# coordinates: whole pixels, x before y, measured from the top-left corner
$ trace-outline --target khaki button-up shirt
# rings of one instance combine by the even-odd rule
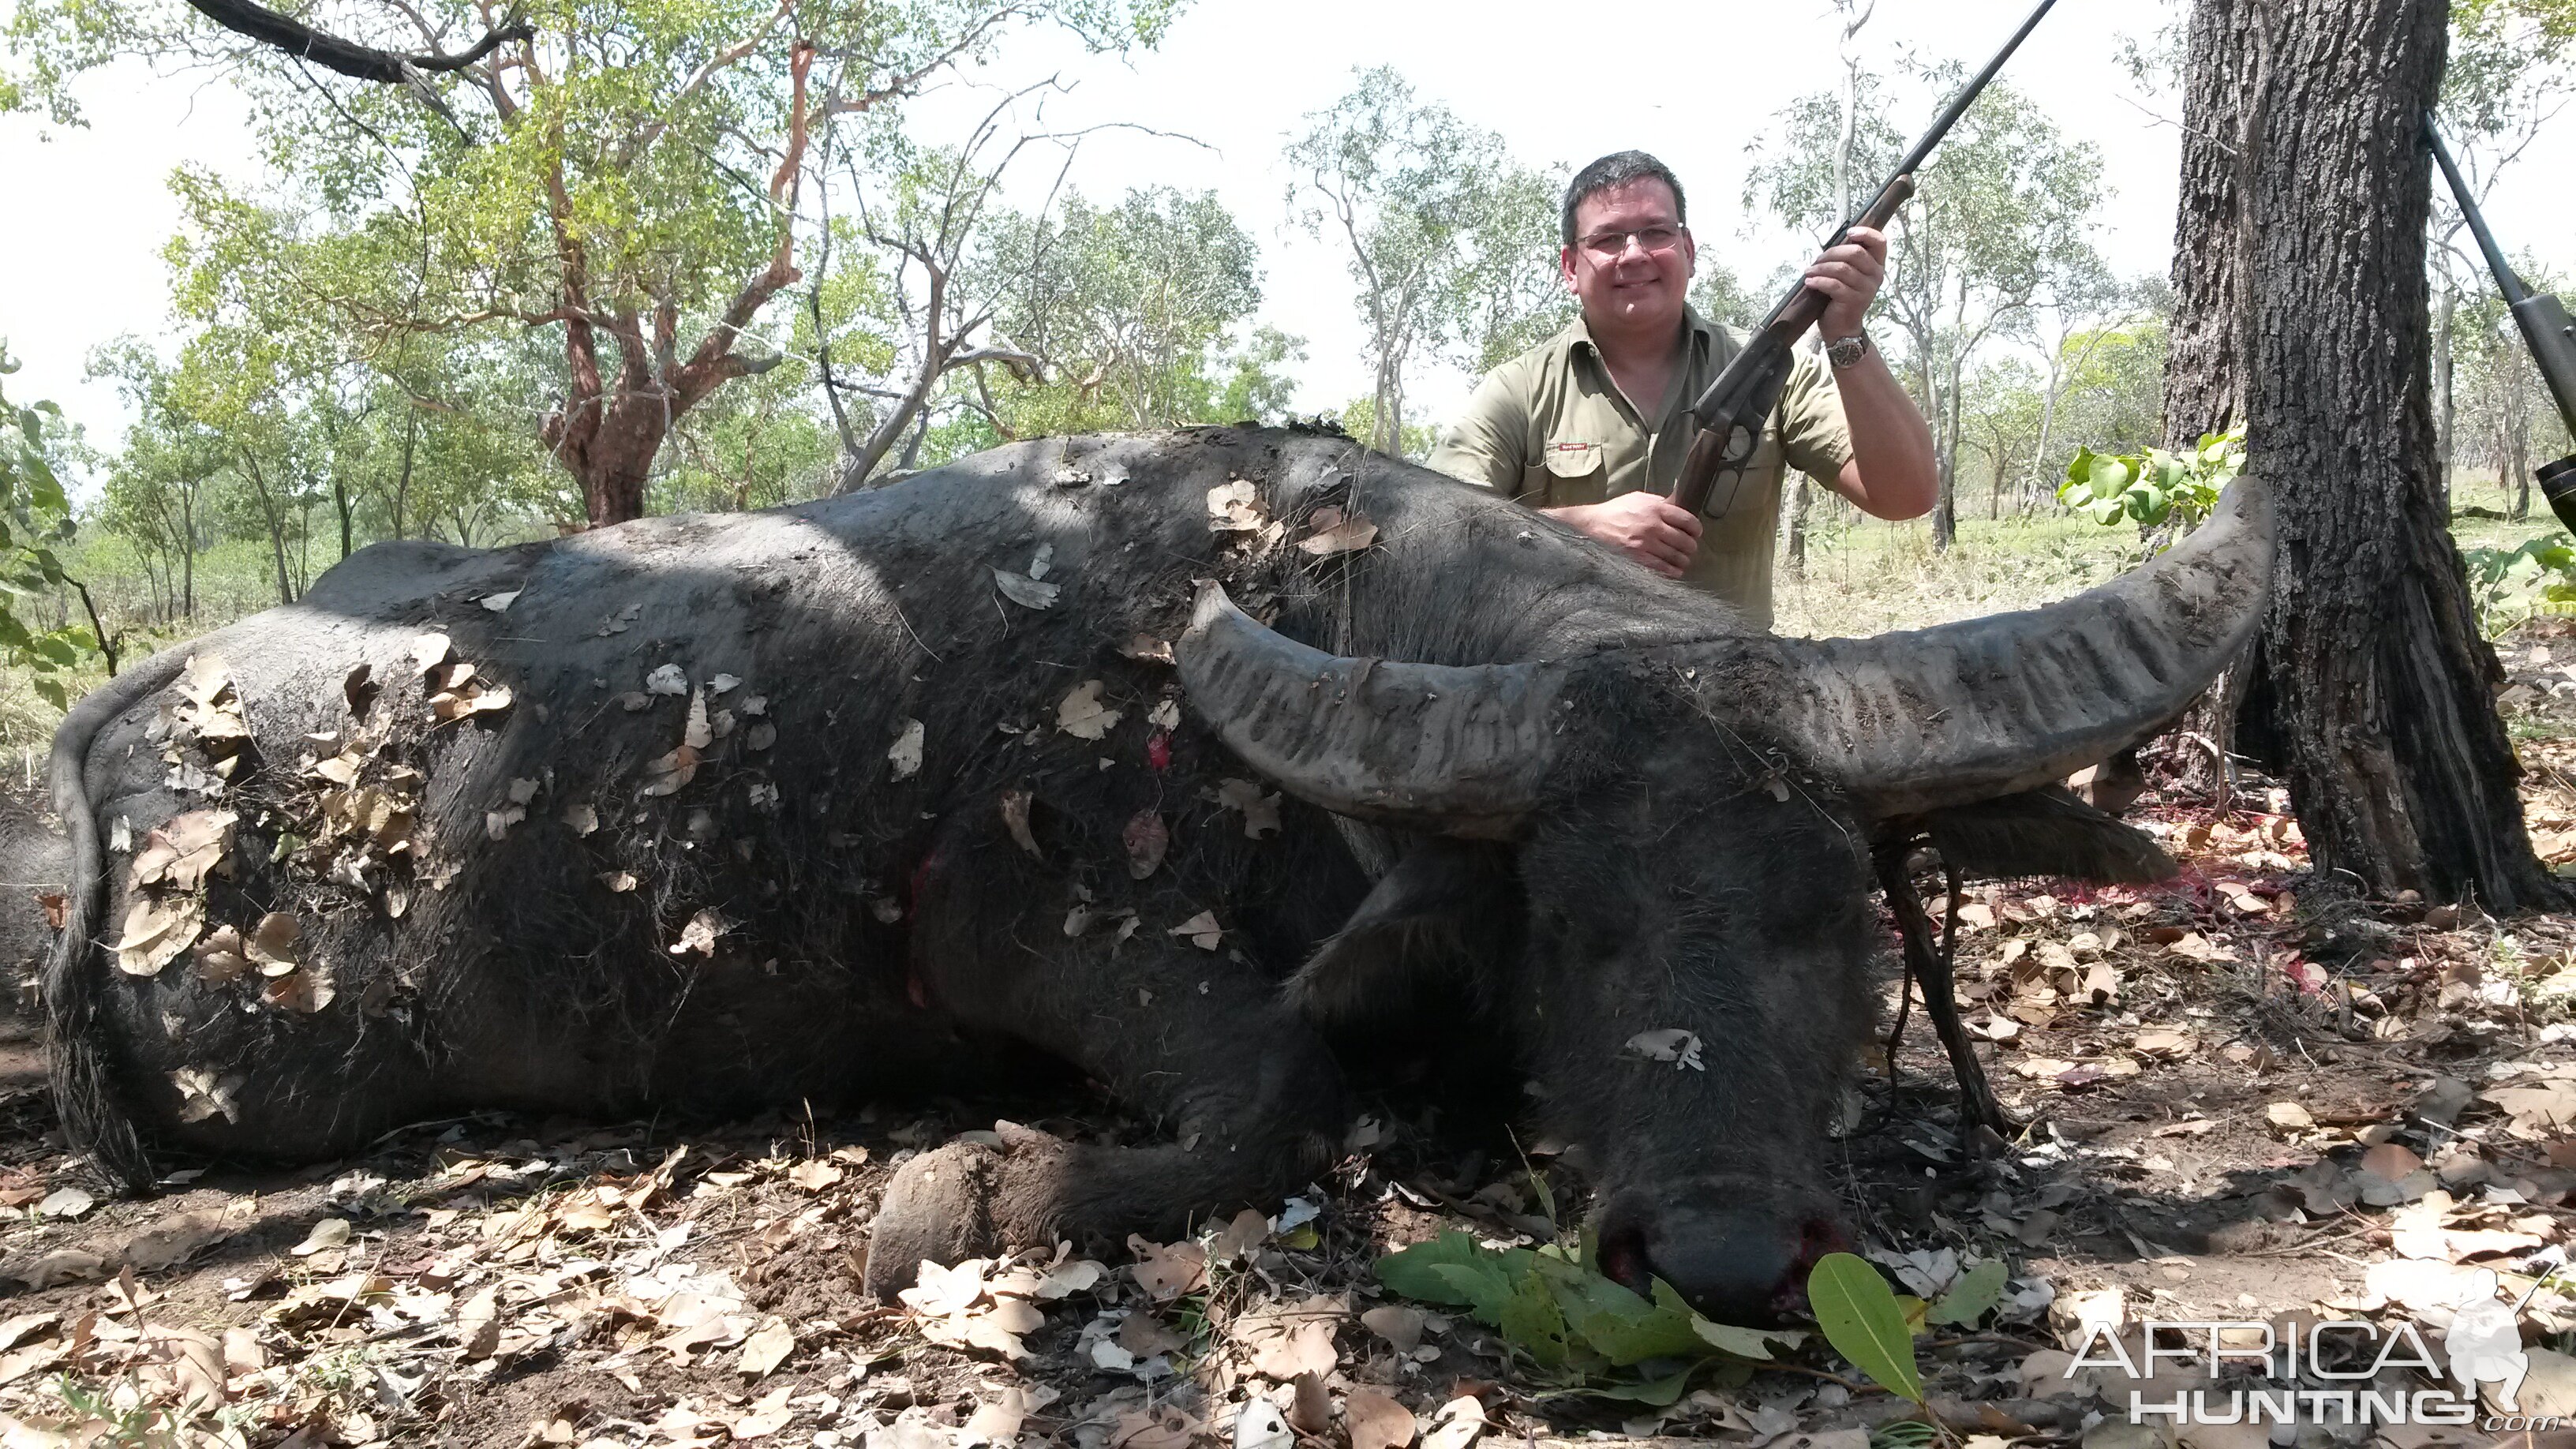
[[[1502,364],[1484,379],[1428,460],[1431,467],[1538,508],[1597,503],[1641,488],[1669,494],[1698,429],[1687,409],[1742,347],[1733,331],[1688,312],[1688,356],[1656,410],[1647,416],[1615,384],[1580,319],[1547,342]],[[1839,394],[1822,357],[1801,352],[1740,486],[1723,517],[1710,520],[1684,581],[1733,603],[1761,628],[1771,621],[1772,570],[1782,481],[1789,465],[1828,485],[1854,454]]]

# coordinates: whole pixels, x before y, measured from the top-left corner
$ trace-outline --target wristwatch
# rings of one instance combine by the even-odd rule
[[[1855,333],[1847,336],[1830,339],[1825,343],[1825,352],[1832,367],[1837,370],[1847,369],[1858,362],[1868,351],[1871,342],[1865,334]]]

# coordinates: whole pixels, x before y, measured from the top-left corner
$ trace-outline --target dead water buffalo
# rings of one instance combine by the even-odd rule
[[[2268,581],[2268,510],[2249,483],[2190,542],[2115,583],[2053,608],[1866,640],[1781,640],[1506,501],[1326,436],[1245,428],[1021,443],[873,492],[754,514],[668,517],[491,552],[400,542],[363,550],[286,606],[167,652],[79,704],[58,735],[52,778],[79,864],[71,924],[47,977],[61,1106],[80,1142],[137,1185],[155,1149],[304,1159],[344,1151],[403,1121],[492,1106],[604,1116],[830,1099],[909,1086],[1012,1045],[1057,1055],[1169,1126],[1164,1145],[1113,1149],[1023,1133],[1000,1150],[957,1144],[909,1163],[887,1193],[872,1254],[881,1278],[1000,1239],[1170,1228],[1301,1183],[1346,1127],[1330,1033],[1423,998],[1469,1013],[1597,1166],[1604,1265],[1632,1282],[1657,1273],[1715,1315],[1757,1318],[1835,1231],[1817,1160],[1882,948],[1868,891],[1868,842],[1890,821],[2031,791],[2136,740],[2178,711],[2240,646]],[[1981,839],[2064,863],[2153,857],[2135,833],[2073,805],[2015,818],[1988,805]]]

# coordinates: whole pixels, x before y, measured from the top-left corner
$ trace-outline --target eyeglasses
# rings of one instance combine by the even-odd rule
[[[1578,246],[1597,260],[1605,262],[1616,261],[1625,254],[1631,240],[1646,254],[1662,253],[1673,247],[1683,235],[1681,227],[1658,225],[1638,229],[1599,232],[1579,239]]]

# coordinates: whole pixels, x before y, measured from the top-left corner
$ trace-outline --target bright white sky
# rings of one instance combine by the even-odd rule
[[[1394,64],[1424,95],[1501,134],[1525,162],[1576,164],[1629,145],[1655,151],[1683,177],[1702,249],[1753,280],[1805,255],[1812,243],[1745,220],[1740,205],[1748,144],[1792,98],[1835,83],[1835,35],[1824,0],[1668,6],[1660,35],[1564,6],[1432,0],[1309,0],[1296,6],[1198,0],[1160,50],[1127,64],[1086,56],[1057,37],[1021,36],[973,80],[919,104],[916,130],[933,139],[992,105],[995,88],[1059,73],[1077,88],[1046,103],[1049,129],[1118,119],[1197,137],[1207,148],[1118,131],[1091,138],[1077,159],[1072,181],[1095,199],[1148,183],[1215,189],[1263,246],[1265,321],[1308,339],[1299,410],[1333,410],[1370,387],[1342,254],[1288,225],[1280,149],[1306,113],[1326,106],[1348,86],[1354,66]],[[103,445],[120,434],[125,414],[111,388],[82,378],[85,353],[123,331],[158,336],[167,326],[167,279],[157,254],[177,221],[163,178],[187,160],[248,180],[259,170],[241,105],[220,83],[126,67],[90,78],[91,129],[64,133],[25,117],[0,118],[0,170],[16,221],[0,229],[0,332],[26,366],[5,385],[14,401],[53,397]],[[2115,191],[2097,242],[2124,276],[2165,272],[2169,259],[2178,134],[2146,113],[2174,111],[2171,98],[2138,96],[2114,59],[2122,35],[2144,40],[2174,5],[2063,0],[2004,71],[2072,136],[2101,146]],[[2576,172],[2576,111],[2557,120],[2507,177],[2489,211],[2509,249],[2533,248],[2554,271],[2576,270],[2576,204],[2554,182]],[[1861,44],[1872,67],[1886,70],[1901,53],[1979,63],[2026,14],[2025,0],[1882,0]],[[1434,363],[1414,378],[1412,415],[1438,417],[1461,401],[1472,379]],[[1929,119],[1929,98],[1889,117],[1909,134]]]

